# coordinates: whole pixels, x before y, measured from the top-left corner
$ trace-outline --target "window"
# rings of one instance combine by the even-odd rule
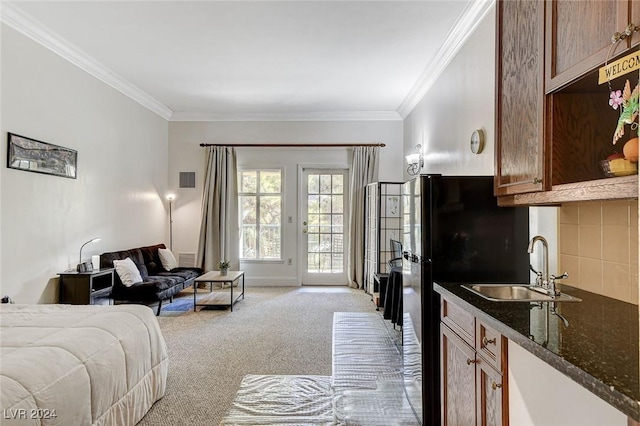
[[[239,203],[241,232],[240,259],[281,259],[282,223],[282,169],[255,169],[253,170],[241,170],[238,175],[239,189]]]

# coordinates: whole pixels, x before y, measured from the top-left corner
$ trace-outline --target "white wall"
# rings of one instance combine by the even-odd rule
[[[443,73],[406,119],[404,123],[404,146],[405,154],[413,153],[416,144],[421,144],[425,163],[421,173],[437,173],[453,175],[494,175],[494,149],[495,49],[495,13],[490,11],[484,21],[480,24]],[[471,135],[474,129],[483,129],[485,133],[485,147],[482,153],[475,155],[470,152],[469,144]]]
[[[107,251],[136,247],[166,241],[167,210],[161,196],[167,188],[167,172],[168,126],[165,120],[36,43],[2,24],[1,126],[2,150],[0,157],[6,159],[7,131],[78,150],[78,179],[71,179],[10,169],[2,166],[1,173],[1,295],[11,295],[18,303],[52,303],[57,301],[57,273],[76,266],[81,245],[92,237],[101,236],[102,241],[87,245],[83,251],[83,259]]]
[[[564,375],[516,344],[510,341],[508,346],[509,356],[509,412],[510,424],[521,426],[537,425],[570,426],[578,425],[585,426],[626,426],[628,417]]]
[[[399,181],[403,179],[402,152],[402,121],[366,122],[293,122],[170,122],[169,127],[169,185],[178,196],[174,204],[174,252],[192,253],[197,251],[201,212],[201,202],[204,178],[205,158],[205,148],[199,147],[199,143],[327,143],[368,143],[381,142],[388,145],[380,150],[380,181]],[[298,234],[301,228],[298,223],[297,184],[297,174],[298,164],[350,165],[352,150],[344,148],[310,148],[296,149],[274,148],[237,148],[238,166],[266,166],[285,167],[285,193],[283,259],[292,258],[292,265],[281,263],[243,263],[242,268],[246,271],[247,285],[298,285]],[[178,174],[182,171],[196,171],[197,189],[178,189]],[[287,223],[287,216],[292,216],[294,223]]]

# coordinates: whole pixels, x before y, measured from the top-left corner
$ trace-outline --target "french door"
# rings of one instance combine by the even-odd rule
[[[301,217],[302,285],[344,285],[348,283],[347,272],[348,222],[348,169],[312,169],[302,168],[301,179]]]

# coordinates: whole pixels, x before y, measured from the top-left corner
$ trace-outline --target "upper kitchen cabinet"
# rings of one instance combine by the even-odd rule
[[[623,159],[623,170],[608,160],[622,153],[626,142],[637,135],[636,127],[623,123],[622,137],[614,143],[624,117],[620,113],[634,104],[632,93],[640,78],[638,69],[629,74],[622,74],[609,82],[599,80],[599,69],[608,63],[635,52],[640,44],[640,32],[631,32],[617,43],[612,43],[613,34],[624,32],[634,18],[633,26],[640,25],[640,0],[629,1],[601,0],[585,1],[559,0],[497,0],[496,87],[496,139],[495,194],[500,205],[545,205],[579,201],[638,198],[638,175],[630,168],[634,165]]]
[[[499,196],[550,189],[550,181],[546,165],[548,149],[544,137],[544,121],[545,111],[543,78],[544,74],[544,2],[529,1],[498,1],[496,7],[497,36],[496,41],[496,151],[494,193]]]
[[[553,92],[593,69],[602,65],[610,54],[617,55],[626,51],[631,47],[631,38],[627,38],[619,43],[611,53],[612,37],[616,32],[622,33],[631,22],[640,26],[640,21],[631,19],[631,1],[579,0],[554,0],[547,1],[545,46],[546,58],[546,93]],[[638,4],[634,4],[634,15],[638,15]]]

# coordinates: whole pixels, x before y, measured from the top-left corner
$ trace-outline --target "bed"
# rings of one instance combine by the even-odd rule
[[[167,347],[151,308],[139,305],[95,306],[55,305],[19,305],[1,304],[0,309],[0,408],[2,412],[2,424],[113,425],[135,425],[154,403],[164,395],[168,371]]]

